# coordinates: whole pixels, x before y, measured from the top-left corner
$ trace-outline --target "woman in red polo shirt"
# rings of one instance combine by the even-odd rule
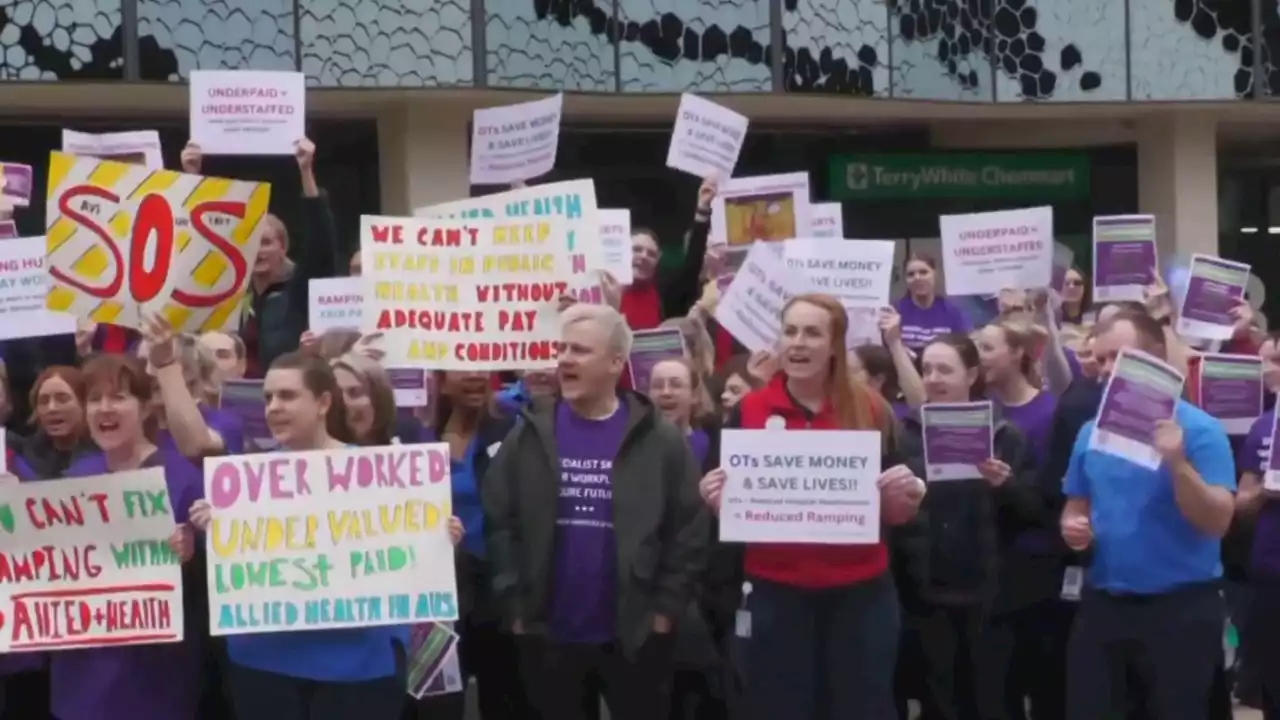
[[[765,720],[819,720],[823,718],[857,718],[861,720],[888,720],[896,717],[893,693],[893,675],[899,639],[899,610],[884,540],[874,545],[748,543],[745,552],[745,572],[750,590],[745,603],[750,616],[744,683],[750,717]],[[787,429],[880,430],[883,438],[882,468],[888,468],[878,477],[883,525],[892,528],[912,521],[925,491],[924,483],[902,464],[893,446],[894,417],[890,406],[875,393],[852,379],[844,347],[848,318],[840,302],[829,294],[795,296],[783,307],[778,359],[780,370],[768,385],[745,396],[726,426],[760,430],[784,422]],[[699,489],[711,508],[718,512],[726,474],[718,468],[704,478]]]

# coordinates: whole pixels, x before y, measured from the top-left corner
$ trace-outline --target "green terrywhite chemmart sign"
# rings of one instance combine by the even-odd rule
[[[829,162],[831,200],[949,198],[971,198],[1045,200],[1088,197],[1090,189],[1090,163],[1087,154],[1030,152],[1001,154],[903,154],[835,156]]]

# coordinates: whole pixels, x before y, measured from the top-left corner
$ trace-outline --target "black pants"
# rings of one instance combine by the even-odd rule
[[[994,641],[987,637],[987,609],[983,606],[946,607],[931,606],[906,617],[906,622],[915,627],[919,639],[925,677],[924,695],[921,699],[922,717],[932,720],[1002,720],[1004,696],[1003,672],[1006,666],[997,662],[997,658],[1007,660],[1013,644],[1012,636]]]
[[[1248,628],[1249,638],[1245,647],[1249,655],[1248,661],[1259,674],[1260,693],[1264,720],[1280,720],[1280,612],[1280,578],[1258,576],[1253,579],[1254,596],[1249,608]]]
[[[600,646],[556,644],[541,636],[524,636],[517,638],[521,659],[521,671],[528,696],[541,720],[584,720],[590,716],[584,706],[584,688],[597,681],[613,720],[657,720],[667,715],[670,708],[670,688],[672,668],[673,635],[652,633],[633,659],[626,657],[616,643]]]
[[[230,667],[230,685],[236,720],[399,720],[403,709],[407,683],[401,662],[401,671],[390,677],[358,682],[321,682],[251,669],[233,663]]]
[[[1226,610],[1215,583],[1204,583],[1153,596],[1119,596],[1086,589],[1079,605],[1068,650],[1067,719],[1072,720],[1107,720],[1126,717],[1134,694],[1129,688],[1128,675],[1133,674],[1145,691],[1147,713],[1158,720],[1203,720],[1209,715],[1211,686],[1222,657],[1221,643]]]
[[[679,669],[673,675],[671,707],[668,720],[728,720],[728,708],[720,686],[719,669],[698,670],[692,669]]]
[[[513,636],[501,630],[497,622],[477,622],[468,618],[456,626],[459,633],[459,664],[464,678],[475,677],[480,715],[485,720],[534,720],[535,716],[520,679],[518,652]],[[465,713],[465,690],[460,693],[454,693],[416,700],[408,698],[405,720],[463,720]]]
[[[48,669],[16,673],[0,678],[0,720],[45,720],[50,717],[50,683]]]
[[[1024,720],[1028,718],[1027,701],[1030,701],[1030,717],[1034,720],[1061,720],[1065,718],[1066,694],[1066,654],[1077,603],[1054,598],[993,617],[991,621],[986,642],[992,644],[996,667],[1004,668],[1005,698],[1004,717],[1008,720]]]

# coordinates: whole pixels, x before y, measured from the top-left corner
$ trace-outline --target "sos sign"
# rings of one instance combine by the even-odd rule
[[[140,201],[127,239],[127,257],[110,229],[102,224],[99,218],[84,211],[86,200],[120,204],[122,198],[110,189],[84,184],[67,188],[58,199],[58,209],[62,215],[96,237],[113,261],[107,281],[94,284],[74,276],[61,268],[51,266],[49,271],[55,280],[98,300],[116,299],[123,289],[134,302],[144,304],[156,299],[165,288],[176,254],[176,214],[168,198],[160,194],[148,194]],[[219,200],[199,203],[190,210],[191,229],[225,258],[232,271],[232,282],[225,290],[204,293],[176,287],[171,292],[172,301],[191,308],[211,308],[235,296],[243,286],[250,269],[241,248],[211,227],[209,215],[220,215],[243,219],[246,215],[246,202]],[[155,247],[151,267],[147,267],[148,250]]]

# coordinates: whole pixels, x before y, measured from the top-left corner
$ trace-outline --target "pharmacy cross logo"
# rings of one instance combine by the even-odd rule
[[[847,166],[846,175],[848,188],[852,190],[865,190],[869,187],[870,173],[868,167],[865,163],[852,163]]]

